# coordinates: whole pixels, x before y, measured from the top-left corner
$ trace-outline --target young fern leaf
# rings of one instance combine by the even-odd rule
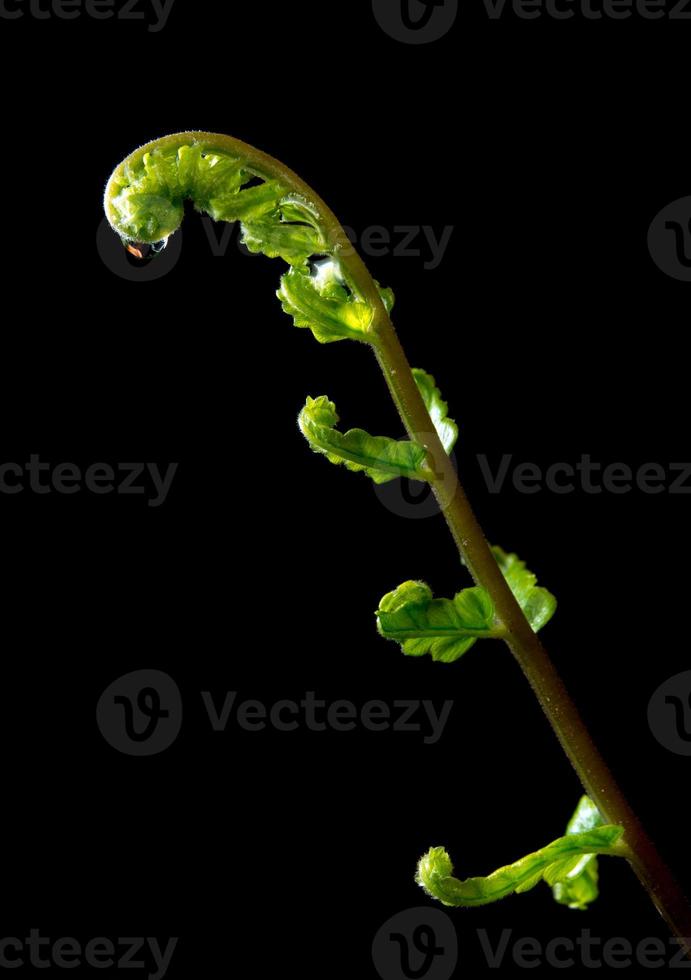
[[[307,266],[295,266],[283,275],[278,293],[284,312],[293,317],[295,327],[311,329],[315,338],[321,343],[326,343],[346,339],[365,341],[373,318],[373,310],[369,304],[359,301],[346,288],[337,263],[328,257],[316,263],[312,272]],[[393,292],[380,289],[380,295],[388,313],[393,305]]]
[[[553,894],[556,901],[571,908],[583,910],[598,897],[598,858],[592,854],[572,859],[561,868],[553,885]],[[580,800],[577,807],[566,828],[566,835],[573,835],[603,826],[605,822],[597,808],[585,794]]]
[[[447,416],[448,407],[435,383],[435,379],[429,374],[421,369],[413,368],[412,373],[438,435],[447,454],[451,452],[458,438],[458,427],[454,420]]]
[[[453,865],[444,847],[432,847],[419,862],[415,880],[427,894],[448,906],[469,907],[488,904],[514,893],[520,894],[531,889],[543,880],[553,887],[562,882],[566,874],[565,868],[572,866],[584,857],[600,854],[618,855],[617,844],[623,833],[623,827],[604,824],[596,828],[566,835],[509,865],[502,867],[485,877],[476,877],[463,880],[453,877]]]
[[[345,465],[349,470],[365,472],[375,483],[381,484],[401,476],[422,480],[426,479],[428,475],[425,462],[426,452],[420,444],[409,441],[397,441],[388,437],[372,436],[360,429],[352,429],[343,434],[335,428],[339,420],[334,403],[324,395],[314,399],[309,397],[298,418],[299,427],[313,450],[326,456],[330,462]]]
[[[434,598],[430,588],[423,582],[408,581],[383,597],[376,613],[378,629],[382,636],[399,642],[405,655],[418,656],[430,653],[434,660],[447,663],[455,661],[480,638],[502,638],[505,634],[501,624],[496,619],[491,597],[480,587],[465,588],[452,599]],[[546,589],[535,586],[536,577],[515,554],[507,554],[497,547],[492,549],[506,580],[535,632],[546,624],[556,610],[556,599]]]
[[[361,429],[352,429],[342,434],[335,428],[339,420],[335,405],[325,396],[308,399],[298,418],[298,424],[313,451],[323,454],[333,463],[345,465],[350,470],[364,472],[378,485],[399,477],[428,482],[434,477],[428,465],[426,450],[420,443],[370,435]],[[432,417],[445,449],[450,452],[459,433],[455,422],[446,416],[447,407],[431,375],[420,369],[414,369],[415,380]]]
[[[429,653],[435,661],[450,663],[458,659],[481,637],[494,637],[502,635],[495,625],[494,607],[488,593],[480,587],[465,588],[452,599],[435,599],[429,587],[423,582],[408,581],[383,597],[376,614],[379,632],[386,638],[395,640],[401,644],[404,653],[409,656],[421,656]]]
[[[510,588],[523,612],[534,631],[538,632],[553,616],[557,605],[556,599],[547,589],[536,586],[537,576],[526,568],[526,563],[513,553],[506,553],[500,547],[494,546],[492,551]]]

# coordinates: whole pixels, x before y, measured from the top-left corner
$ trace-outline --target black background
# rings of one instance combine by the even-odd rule
[[[406,657],[376,634],[372,615],[381,595],[406,578],[424,578],[442,595],[468,584],[442,519],[408,520],[383,506],[366,478],[337,469],[309,452],[294,422],[306,394],[330,394],[347,425],[401,434],[373,357],[358,344],[317,345],[308,331],[295,331],[273,296],[283,264],[230,249],[214,258],[199,219],[187,218],[181,259],[168,275],[146,284],[115,276],[95,247],[103,188],[112,168],[137,145],[169,132],[192,128],[231,133],[283,160],[312,185],[351,228],[454,225],[450,246],[437,270],[424,269],[426,255],[367,257],[372,274],[397,292],[396,325],[412,362],[433,372],[462,429],[456,459],[489,539],[524,556],[561,603],[543,638],[609,761],[680,878],[691,887],[688,847],[688,761],[657,744],[645,720],[648,700],[661,681],[686,667],[688,496],[488,492],[475,460],[478,453],[524,461],[676,462],[688,460],[686,336],[690,286],[662,275],[647,253],[646,230],[660,207],[689,193],[686,22],[489,19],[480,3],[464,4],[452,32],[432,45],[403,45],[380,30],[368,3],[214,4],[177,0],[166,29],[152,34],[142,22],[3,20],[4,198],[1,461],[102,462],[180,463],[166,504],[151,509],[140,496],[1,494],[4,790],[3,935],[96,936],[180,936],[171,977],[265,976],[284,969],[305,977],[375,977],[369,946],[376,931],[395,911],[429,903],[412,881],[416,859],[432,843],[446,844],[461,875],[485,873],[560,835],[581,790],[517,667],[500,644],[478,645],[453,667]],[[198,696],[202,689],[272,702],[314,691],[324,700],[454,699],[452,717],[439,744],[426,746],[416,733],[211,732]],[[668,936],[624,862],[603,862],[602,896],[587,914],[557,907],[545,886],[487,909],[455,912],[463,965],[485,968],[475,929],[548,939],[558,936]],[[184,693],[185,725],[174,747],[150,760],[120,756],[101,738],[94,719],[99,694],[117,676],[146,666],[170,672]]]

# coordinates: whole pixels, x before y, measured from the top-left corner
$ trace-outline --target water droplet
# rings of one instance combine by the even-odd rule
[[[168,238],[152,244],[133,242],[126,243],[126,251],[137,260],[138,263],[143,262],[148,262],[163,251],[167,246],[168,242]]]

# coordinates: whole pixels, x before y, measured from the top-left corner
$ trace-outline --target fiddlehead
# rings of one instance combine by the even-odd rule
[[[326,242],[326,230],[320,223],[320,210],[312,201],[293,190],[288,181],[272,176],[261,162],[260,154],[236,140],[207,133],[184,133],[157,140],[138,149],[115,170],[107,186],[105,198],[106,213],[114,229],[125,239],[151,244],[168,237],[180,227],[184,216],[184,202],[190,199],[198,210],[208,213],[214,220],[241,221],[248,247],[277,255],[285,253],[286,262],[298,263],[315,254],[328,254],[336,244]]]
[[[484,877],[477,877],[461,880],[453,876],[453,866],[447,852],[441,847],[433,847],[419,862],[416,880],[427,894],[448,906],[469,907],[487,904],[501,899],[513,893],[520,894],[531,889],[543,880],[553,888],[557,900],[574,908],[584,909],[597,895],[597,873],[592,870],[598,854],[624,856],[625,852],[617,846],[623,834],[623,827],[605,824],[588,797],[583,797],[570,824],[567,834],[544,847]]]
[[[282,278],[279,294],[285,309],[294,317],[296,325],[309,327],[320,342],[353,339],[368,341],[378,318],[386,317],[393,303],[392,292],[377,290],[334,215],[312,189],[281,163],[241,141],[218,134],[191,132],[164,137],[138,149],[117,167],[106,186],[104,207],[111,226],[125,242],[152,244],[168,238],[181,226],[186,200],[215,220],[240,221],[243,241],[249,250],[285,260],[292,267]],[[309,260],[322,258],[321,262],[310,269]]]

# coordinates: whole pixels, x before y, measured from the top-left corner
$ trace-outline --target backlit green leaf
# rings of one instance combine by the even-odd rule
[[[426,583],[408,581],[382,599],[377,614],[379,632],[387,638],[399,641],[406,655],[419,656],[430,653],[436,661],[453,662],[469,649],[478,638],[496,638],[504,635],[501,625],[496,622],[492,602],[484,589],[477,587],[464,589],[452,599],[434,598]],[[556,607],[556,600],[548,591],[535,585],[536,578],[515,554],[507,554],[499,548],[492,548],[493,552],[509,585],[534,629],[538,629],[548,621]],[[440,424],[444,425],[446,406],[442,401],[439,405]],[[424,372],[415,372],[418,385]],[[431,386],[438,398],[439,394],[431,378]]]
[[[300,428],[313,450],[324,455],[333,463],[345,465],[349,470],[365,472],[375,483],[380,484],[401,476],[423,480],[429,475],[425,467],[426,454],[423,447],[410,441],[370,435],[361,429],[352,429],[344,433],[335,428],[339,420],[335,405],[325,395],[308,399],[298,418]]]
[[[596,855],[585,855],[570,862],[566,862],[557,872],[553,885],[553,894],[556,901],[571,908],[584,909],[598,897],[598,863]],[[599,811],[588,796],[583,796],[567,826],[566,833],[570,835],[581,833],[604,825],[604,821]]]
[[[506,580],[517,601],[535,632],[542,628],[552,617],[556,609],[556,598],[546,589],[536,585],[537,579],[536,575],[527,569],[526,564],[513,553],[506,553],[499,547],[493,547],[492,550]]]
[[[387,437],[372,436],[361,429],[353,429],[341,434],[335,427],[339,421],[335,406],[325,395],[318,398],[309,398],[299,417],[300,428],[314,451],[324,454],[331,462],[344,464],[348,469],[365,472],[377,483],[384,483],[397,477],[426,481],[432,479],[432,473],[426,463],[426,452],[420,444],[407,440],[394,440]],[[449,448],[457,432],[455,423],[445,417],[446,407],[432,377],[421,369],[415,369],[414,376],[422,395],[432,412],[441,437]],[[324,290],[327,296],[342,302],[345,295],[337,279],[331,277],[329,272],[324,281]]]
[[[330,258],[316,263],[313,272],[306,266],[293,266],[282,278],[278,295],[284,311],[294,318],[295,327],[310,328],[318,342],[325,343],[346,339],[367,341],[367,334],[374,315],[373,309],[367,304],[358,300],[346,287],[340,276],[337,263]]]
[[[386,638],[399,642],[405,654],[411,656],[421,656],[429,653],[434,660],[447,663],[455,661],[472,646],[479,637],[493,635],[494,609],[488,594],[478,586],[464,589],[452,599],[436,599],[425,582],[408,581],[383,597],[376,614],[379,632]]]
[[[443,400],[433,377],[425,371],[415,368],[413,373],[417,386],[420,391],[435,428],[447,454],[451,452],[458,436],[458,428],[453,419],[448,418],[447,413],[448,408],[447,403]]]
[[[453,866],[446,850],[441,847],[433,847],[419,862],[416,879],[427,894],[450,906],[476,906],[490,903],[514,893],[520,894],[534,887],[543,879],[554,886],[560,881],[566,867],[576,867],[581,860],[597,854],[616,854],[616,845],[623,833],[623,827],[602,824],[598,827],[568,834],[485,877],[478,877],[461,880],[453,876]]]

